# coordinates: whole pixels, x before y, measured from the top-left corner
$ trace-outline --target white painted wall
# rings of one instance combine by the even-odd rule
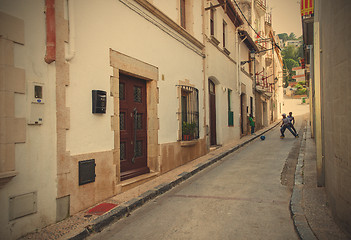
[[[226,143],[230,140],[239,136],[238,134],[239,132],[237,128],[239,126],[238,117],[240,112],[237,108],[238,104],[240,107],[240,99],[236,97],[238,93],[236,92],[237,86],[236,87],[237,82],[236,75],[237,67],[235,63],[229,60],[226,56],[210,43],[207,43],[206,47],[207,51],[206,68],[207,66],[207,85],[208,85],[208,80],[211,76],[217,79],[216,86],[216,105],[217,143],[222,144]],[[228,127],[228,88],[232,90],[232,107],[234,114],[234,127]],[[207,116],[207,122],[209,125],[209,116]],[[207,87],[206,94],[208,94],[208,86],[205,87]],[[207,111],[209,112],[209,108]]]
[[[30,95],[30,82],[38,82],[44,84],[43,90],[44,102],[43,106],[43,125],[27,125],[26,132],[26,142],[15,145],[16,170],[19,174],[14,178],[0,190],[0,203],[1,207],[0,222],[0,235],[2,239],[15,239],[28,232],[55,222],[56,206],[56,124],[55,63],[49,65],[44,62],[45,52],[45,26],[44,1],[4,0],[0,0],[0,11],[24,20],[25,34],[25,45],[15,44],[14,52],[15,54],[14,59],[15,67],[21,68],[25,70],[26,85],[26,95],[15,94],[15,116],[21,118],[25,118],[29,116],[30,110],[30,103],[32,99]],[[25,194],[31,192],[37,192],[37,213],[9,221],[9,197]]]
[[[169,1],[159,0],[151,0],[153,1],[148,1],[151,3],[160,10],[173,20],[175,22],[180,25],[180,0],[173,0]],[[196,0],[190,0],[190,5],[192,5],[192,9],[191,10],[193,14],[194,18],[193,19],[193,25],[191,34],[198,40],[202,42],[202,17],[198,17],[202,15],[202,1]],[[186,16],[187,19],[190,16]]]
[[[74,1],[75,6],[76,54],[70,63],[70,73],[71,83],[67,90],[67,104],[71,112],[71,128],[68,132],[67,147],[72,155],[113,149],[113,131],[111,131],[110,117],[113,113],[113,103],[112,98],[108,97],[106,114],[91,114],[91,90],[96,89],[110,91],[110,78],[112,71],[109,60],[109,48],[152,65],[158,67],[160,75],[160,79],[158,83],[160,98],[158,108],[160,122],[159,143],[173,142],[177,141],[178,124],[177,113],[179,106],[176,84],[187,79],[199,90],[200,114],[200,122],[203,118],[202,91],[203,84],[202,57],[191,50],[165,32],[118,1],[108,1],[104,4],[98,4],[92,0]],[[91,18],[92,15],[101,16],[98,18]],[[163,73],[165,80],[160,80]],[[177,39],[181,36],[173,34]],[[203,135],[201,128],[199,136]]]

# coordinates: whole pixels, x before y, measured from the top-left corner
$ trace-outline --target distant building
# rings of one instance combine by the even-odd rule
[[[298,47],[302,44],[301,40],[288,40],[284,43],[285,45],[283,46],[295,45],[293,46]]]
[[[296,67],[291,70],[296,72],[297,73],[293,76],[291,77],[297,81],[295,82],[301,82],[305,81],[305,69],[304,69],[301,66],[297,67]]]

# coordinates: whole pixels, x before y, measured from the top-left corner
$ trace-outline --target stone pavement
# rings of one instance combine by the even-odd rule
[[[325,240],[342,240],[351,239],[351,236],[337,226],[333,218],[329,209],[326,194],[324,187],[317,187],[316,156],[316,152],[314,140],[311,137],[310,124],[308,123],[304,130],[301,146],[295,173],[295,183],[290,203],[290,208],[296,231],[301,239],[306,240],[314,239]]]
[[[123,217],[128,216],[131,211],[141,206],[146,202],[169,190],[198,172],[213,164],[226,156],[259,137],[280,123],[276,122],[267,127],[256,132],[256,135],[249,135],[226,145],[221,146],[216,149],[212,150],[207,154],[190,162],[168,172],[154,179],[127,191],[105,200],[102,202],[117,204],[118,206],[106,213],[100,216],[88,214],[87,209],[71,216],[71,217],[33,233],[28,234],[20,239],[24,240],[27,239],[45,240],[50,239],[83,239],[92,233],[99,231],[104,227],[113,222]]]
[[[29,234],[21,239],[83,239],[95,232],[98,232],[105,227],[115,221],[129,215],[131,211],[141,206],[148,201],[169,190],[198,172],[204,169],[257,138],[278,125],[277,122],[264,129],[257,131],[255,135],[246,136],[239,140],[223,146],[212,151],[208,154],[162,175],[152,180],[141,185],[104,201],[104,202],[118,204],[114,209],[100,216],[87,214],[87,210],[78,213],[65,220],[47,227],[38,232]],[[316,239],[315,235],[320,239],[349,239],[336,225],[330,215],[326,206],[326,200],[323,189],[315,187],[315,176],[313,140],[309,138],[308,130],[301,142],[301,149],[296,170],[295,183],[291,200],[291,211],[296,230],[301,239]],[[320,224],[321,221],[326,224]]]

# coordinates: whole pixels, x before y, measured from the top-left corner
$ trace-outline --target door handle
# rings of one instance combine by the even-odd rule
[[[134,117],[134,145],[133,143],[134,150],[133,157],[131,161],[134,165],[135,162],[136,152],[137,151],[136,146],[136,140],[137,126],[138,116],[137,118],[138,113],[136,108],[135,107],[133,111]]]

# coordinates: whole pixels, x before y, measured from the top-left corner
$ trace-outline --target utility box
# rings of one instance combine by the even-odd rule
[[[30,107],[28,120],[28,124],[35,125],[40,125],[43,123],[44,103],[44,85],[43,83],[32,82],[29,86],[29,91],[30,103]]]
[[[10,197],[9,200],[9,221],[19,218],[32,214],[36,213],[37,211],[37,194],[36,192],[33,192],[25,194]]]
[[[106,113],[106,91],[98,90],[92,90],[92,113]]]

